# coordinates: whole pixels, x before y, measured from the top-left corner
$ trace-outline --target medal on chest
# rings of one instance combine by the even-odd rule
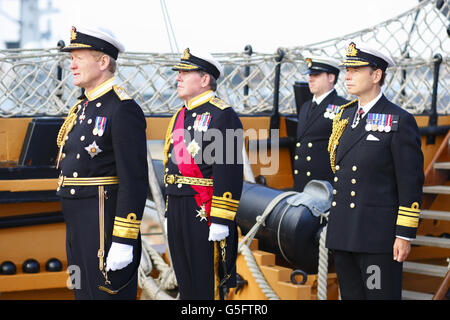
[[[399,116],[397,115],[387,114],[369,113],[367,116],[365,128],[366,131],[370,131],[387,132],[396,131],[398,127],[398,120]]]
[[[198,143],[194,140],[192,140],[187,147],[188,152],[190,153],[193,158],[195,157],[201,148],[200,147]]]
[[[340,107],[336,105],[330,104],[329,104],[324,114],[324,117],[329,119],[333,120],[338,113],[340,112]]]
[[[206,132],[206,130],[207,130],[211,120],[211,116],[209,112],[207,112],[196,116],[195,122],[194,123],[193,128],[195,131]]]
[[[88,104],[88,101],[85,101],[83,105],[82,113],[79,117],[80,124],[84,121],[86,117],[85,112],[85,110]]]
[[[88,153],[91,157],[92,158],[99,154],[99,153],[103,151],[100,148],[96,143],[95,141],[88,146],[84,148]]]
[[[105,117],[101,117],[97,116],[95,121],[95,125],[93,130],[92,133],[94,135],[100,136],[101,137],[104,133],[106,126],[107,118]]]

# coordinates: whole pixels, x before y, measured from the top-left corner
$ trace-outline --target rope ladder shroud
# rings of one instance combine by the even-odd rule
[[[325,55],[341,60],[350,41],[366,44],[391,54],[397,65],[389,69],[383,89],[388,98],[413,114],[428,114],[431,108],[435,55],[440,54],[442,58],[439,74],[437,96],[437,113],[444,115],[450,114],[449,76],[450,66],[450,42],[447,32],[450,15],[449,0],[430,0],[420,2],[417,6],[406,12],[369,28],[340,37],[304,46],[281,48],[284,53],[282,61],[277,63],[278,53],[270,54],[244,51],[235,53],[219,53],[213,54],[225,67],[225,77],[219,81],[217,94],[241,115],[269,113],[273,107],[275,68],[281,62],[281,74],[279,88],[279,111],[283,114],[296,114],[295,99],[293,88],[295,81],[307,81],[305,58],[312,55]],[[0,117],[29,116],[65,116],[80,94],[80,89],[72,84],[69,55],[59,52],[58,48],[45,49],[18,49],[0,50]],[[117,75],[120,84],[130,96],[134,97],[146,115],[171,115],[184,103],[177,97],[176,84],[176,74],[171,68],[179,59],[179,53],[144,53],[130,52],[119,55]],[[351,98],[345,91],[344,77],[340,75],[336,88],[339,94]]]

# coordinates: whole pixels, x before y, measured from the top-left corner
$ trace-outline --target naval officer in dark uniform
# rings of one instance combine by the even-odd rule
[[[388,100],[380,89],[384,81],[386,69],[395,64],[390,57],[376,50],[351,43],[347,49],[346,58],[342,65],[346,67],[346,85],[349,93],[355,95],[357,99],[341,107],[340,113],[334,120],[332,133],[329,146],[331,167],[335,173],[334,182],[334,195],[329,217],[326,244],[333,253],[342,299],[401,299],[402,262],[407,258],[410,251],[410,241],[415,238],[418,225],[422,198],[422,189],[424,178],[420,135],[414,116]]]
[[[339,69],[338,62],[330,58],[314,57],[306,59],[309,74],[308,85],[313,96],[312,100],[305,102],[301,107],[298,118],[296,146],[294,160],[294,190],[302,192],[306,184],[313,179],[320,180],[325,180],[331,182],[333,174],[329,165],[329,155],[327,149],[329,137],[331,133],[333,118],[339,111],[339,106],[349,102],[338,95],[334,87],[337,82],[340,70]]]
[[[216,82],[223,73],[223,67],[209,54],[195,53],[186,48],[179,63],[172,68],[178,72],[177,81],[178,96],[186,102],[172,118],[167,131],[164,151],[167,230],[170,250],[181,299],[222,299],[227,288],[236,287],[237,230],[235,218],[242,190],[243,178],[242,152],[243,140],[242,124],[233,108],[215,96]]]
[[[70,111],[58,135],[57,143],[59,147],[58,164],[60,171],[57,194],[61,197],[63,214],[66,224],[66,247],[69,270],[76,299],[135,299],[137,294],[137,271],[141,255],[140,224],[148,191],[146,139],[146,122],[141,108],[122,88],[118,87],[114,75],[118,54],[123,51],[123,46],[110,34],[102,30],[78,28],[72,27],[70,44],[61,51],[70,52],[71,60],[70,68],[73,74],[73,81],[75,85],[84,89],[84,93]]]

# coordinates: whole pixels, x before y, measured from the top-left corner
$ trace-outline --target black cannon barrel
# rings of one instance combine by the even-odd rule
[[[283,199],[275,205],[272,211],[265,220],[265,226],[261,226],[255,237],[259,240],[259,249],[274,253],[279,257],[286,260],[296,269],[300,269],[310,274],[317,273],[318,259],[318,232],[321,227],[320,222],[320,218],[312,214],[310,210],[305,206],[301,205],[297,206],[292,206],[288,201],[289,197]],[[244,235],[251,229],[256,222],[257,217],[262,215],[266,208],[274,199],[285,191],[275,189],[261,185],[252,183],[244,182],[242,195],[236,217],[236,221]],[[163,189],[163,168],[162,161],[158,160],[153,160],[153,164],[159,184]]]
[[[265,220],[265,226],[260,228],[255,237],[259,240],[259,249],[273,253],[282,258],[291,264],[293,268],[302,270],[310,274],[317,273],[318,261],[318,239],[317,235],[320,228],[320,218],[313,215],[307,207],[302,205],[297,206],[293,206],[288,202],[289,196],[279,201]],[[284,192],[283,191],[256,184],[244,183],[241,199],[236,217],[236,221],[240,227],[243,234],[246,234],[254,225],[258,216],[262,215],[266,208],[276,197]]]

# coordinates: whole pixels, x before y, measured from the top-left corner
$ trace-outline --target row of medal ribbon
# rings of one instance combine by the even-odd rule
[[[365,129],[367,131],[390,132],[392,129],[392,122],[393,114],[386,114],[370,113],[367,115]],[[329,104],[325,112],[324,113],[324,117],[333,120],[340,111],[340,107],[336,105]]]
[[[340,111],[340,107],[337,105],[329,104],[323,116],[326,118],[333,120],[335,117]]]
[[[107,119],[106,117],[101,117],[97,116],[96,119],[94,128],[92,132],[93,135],[97,135],[101,137],[105,131]]]
[[[367,131],[389,132],[392,130],[392,125],[393,115],[391,114],[387,114],[369,113],[367,115],[365,129]]]

